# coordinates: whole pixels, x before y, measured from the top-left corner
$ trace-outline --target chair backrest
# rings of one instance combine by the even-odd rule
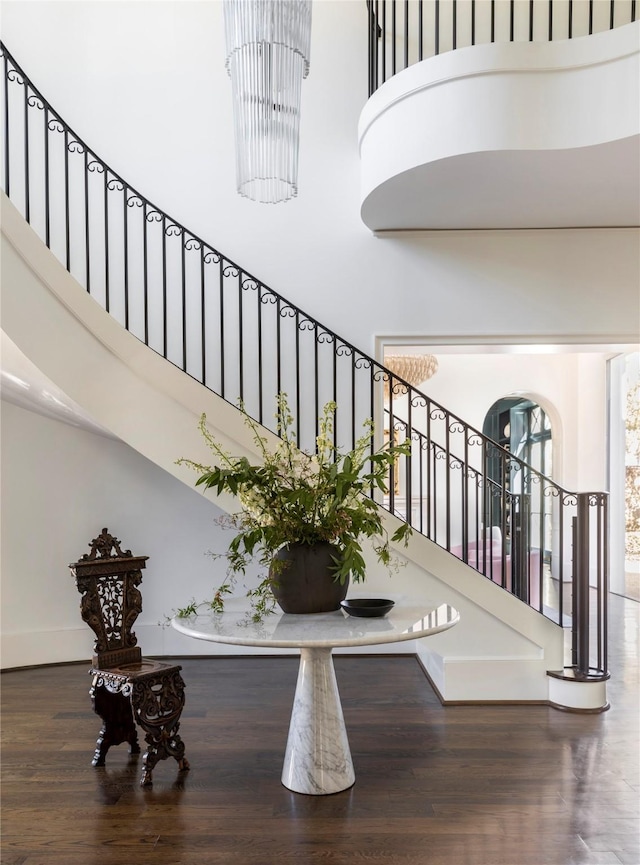
[[[80,606],[82,618],[92,629],[96,635],[94,647],[93,663],[95,667],[105,668],[139,662],[142,654],[132,627],[142,609],[142,597],[138,587],[142,580],[141,570],[146,566],[147,556],[133,556],[130,550],[122,551],[119,541],[104,528],[101,534],[89,544],[91,551],[69,566],[82,596]]]

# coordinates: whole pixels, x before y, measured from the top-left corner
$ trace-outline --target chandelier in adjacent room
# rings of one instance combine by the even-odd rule
[[[302,78],[307,77],[309,69],[312,0],[224,0],[224,12],[227,56],[226,67],[231,78],[234,121],[237,189],[240,194],[252,200],[270,204],[285,201],[298,194],[298,151]]]
[[[434,375],[438,368],[438,362],[436,357],[432,355],[415,355],[385,355],[384,364],[390,371],[411,385],[415,387],[424,382]],[[394,395],[406,393],[406,387],[394,382]],[[389,381],[385,380],[384,386],[385,396],[389,397]]]

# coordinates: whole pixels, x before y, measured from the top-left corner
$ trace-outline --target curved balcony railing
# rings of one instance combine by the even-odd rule
[[[40,237],[92,297],[136,337],[180,369],[234,405],[241,399],[248,414],[275,432],[276,395],[286,391],[295,419],[298,444],[313,451],[323,405],[335,401],[334,434],[338,448],[353,446],[367,417],[398,439],[411,438],[411,452],[391,470],[390,494],[381,505],[559,625],[571,621],[573,648],[571,664],[584,678],[606,677],[607,497],[604,493],[570,493],[536,471],[293,304],[161,210],[112,169],[62,120],[0,43],[4,73],[2,92],[3,189]]]
[[[640,4],[633,0],[367,0],[369,61],[368,68],[369,96],[390,77],[411,65],[442,53],[464,47],[495,42],[556,41],[590,35],[634,22],[640,13]]]

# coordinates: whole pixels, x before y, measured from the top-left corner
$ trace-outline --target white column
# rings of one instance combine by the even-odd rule
[[[302,648],[299,671],[282,776],[282,785],[295,792],[316,795],[336,793],[349,788],[355,782],[355,777],[330,648]]]

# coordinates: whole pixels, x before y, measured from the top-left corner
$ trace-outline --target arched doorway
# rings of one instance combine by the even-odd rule
[[[549,564],[551,560],[553,520],[551,507],[543,495],[531,495],[532,478],[528,478],[521,472],[513,469],[505,474],[503,461],[497,453],[490,456],[487,463],[488,478],[497,485],[504,484],[506,495],[497,501],[502,509],[497,516],[503,528],[507,552],[517,558],[517,551],[535,546],[539,549],[543,564]],[[549,416],[542,407],[530,398],[518,396],[500,398],[488,410],[483,423],[483,433],[541,475],[552,478],[552,430]]]

